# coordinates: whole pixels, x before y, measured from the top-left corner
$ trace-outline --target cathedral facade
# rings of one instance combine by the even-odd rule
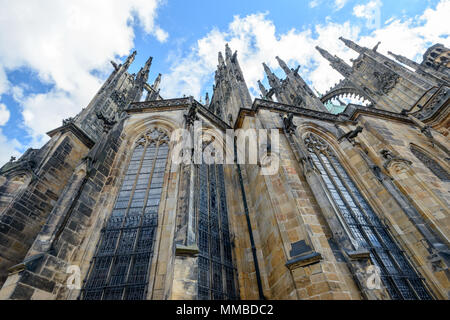
[[[136,51],[122,64],[113,63],[114,70],[88,106],[48,134],[51,139],[40,149],[30,149],[19,159],[12,158],[0,171],[0,300],[228,300],[286,299],[293,300],[445,300],[450,298],[450,217],[449,213],[450,171],[449,117],[450,103],[450,49],[440,45],[431,46],[420,64],[393,53],[387,56],[341,37],[344,43],[360,55],[351,65],[321,48],[316,48],[345,79],[322,96],[315,93],[295,70],[276,57],[287,78],[281,79],[264,63],[270,89],[259,82],[262,98],[252,101],[237,55],[227,46],[219,56],[213,95],[201,103],[190,97],[166,99],[160,95],[161,75],[148,85],[152,57],[136,75],[127,72],[136,55]],[[230,149],[223,136],[227,132],[251,133],[252,129],[273,132],[263,146],[268,156],[279,155],[276,170],[270,174],[261,174],[266,168],[263,161],[236,161],[243,148],[236,143]],[[189,155],[212,147],[212,155],[222,150],[232,162],[195,162]],[[180,130],[201,138],[180,148],[174,133]],[[245,141],[250,145],[254,140],[250,134]],[[175,161],[179,155],[190,161]]]

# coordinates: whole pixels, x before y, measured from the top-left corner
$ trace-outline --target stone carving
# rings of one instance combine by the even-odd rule
[[[386,94],[388,94],[396,85],[400,77],[400,76],[394,73],[390,72],[380,73],[376,71],[375,70],[374,75],[377,80],[377,87],[381,93]]]
[[[326,153],[326,152],[329,148],[329,145],[324,141],[316,136],[316,135],[309,133],[304,139],[305,146],[308,148],[308,151],[312,152],[315,150]]]
[[[87,175],[90,175],[94,166],[98,162],[102,162],[106,157],[106,153],[104,150],[105,143],[108,137],[109,133],[114,126],[118,122],[117,119],[109,119],[104,116],[100,111],[96,113],[97,118],[103,122],[103,134],[101,138],[94,146],[89,152],[87,156],[83,159],[86,161],[87,171]]]
[[[427,155],[418,148],[413,145],[412,145],[410,149],[413,154],[417,158],[431,171],[442,181],[450,181],[450,175],[438,162]]]
[[[448,100],[450,95],[450,91],[448,87],[442,87],[435,96],[431,98],[429,102],[418,111],[414,116],[420,120],[424,120],[434,115],[436,111],[440,109],[441,106]]]
[[[395,154],[388,150],[385,149],[380,152],[385,160],[384,166],[387,171],[390,167],[395,166],[394,169],[399,173],[410,167],[412,164],[412,162],[406,159],[398,157]]]
[[[296,128],[297,128],[293,122],[294,115],[295,114],[291,113],[288,115],[284,115],[283,120],[284,128],[287,133],[291,134],[295,133]]]
[[[343,139],[347,139],[351,142],[353,142],[353,141],[359,134],[363,132],[363,127],[359,126],[354,130],[349,132],[339,138],[338,140],[340,143]]]
[[[111,99],[112,99],[119,109],[124,110],[127,105],[127,102],[126,93],[122,91],[122,92],[115,90],[111,95]]]
[[[63,125],[64,126],[68,125],[74,122],[74,118],[70,117],[71,118],[65,119],[62,121]]]
[[[189,109],[187,115],[184,115],[184,117],[185,117],[187,126],[191,126],[193,125],[195,121],[199,120],[198,116],[197,115],[197,109],[195,105],[192,105]]]

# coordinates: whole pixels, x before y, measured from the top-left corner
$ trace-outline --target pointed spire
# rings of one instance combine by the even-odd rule
[[[372,49],[372,51],[377,52],[378,49],[381,43],[381,41],[379,41],[376,46]]]
[[[342,37],[338,38],[348,47],[359,53],[363,53],[365,50],[365,48],[360,46],[354,42],[350,40],[346,39]]]
[[[259,90],[260,88],[261,93],[263,98],[267,97],[267,93],[268,93],[265,87],[261,82],[261,81],[258,80]]]
[[[264,62],[263,65],[265,72],[267,75],[269,82],[269,83],[272,88],[276,88],[280,86],[280,80],[271,70]]]
[[[335,62],[336,61],[336,57],[332,56],[327,50],[320,48],[322,47],[316,46],[316,50],[318,50],[321,55],[326,59],[331,62]]]
[[[207,91],[205,98],[205,107],[209,107],[210,103],[209,93]]]
[[[398,62],[402,63],[412,68],[417,70],[420,66],[419,64],[414,61],[407,58],[403,56],[395,54],[389,51],[388,54],[395,58]]]
[[[284,61],[277,56],[276,57],[276,58],[280,66],[286,74],[287,75],[289,75],[292,71]]]
[[[149,57],[149,59],[147,60],[145,65],[144,68],[145,71],[149,71],[152,64],[153,57]]]
[[[219,52],[218,56],[219,66],[223,66],[225,64],[224,59],[222,53],[223,52]]]
[[[156,92],[159,88],[159,86],[161,82],[162,75],[163,74],[159,73],[157,78],[156,78],[154,83],[152,87]]]
[[[330,61],[331,66],[339,72],[346,78],[350,76],[352,72],[352,67],[348,65],[345,61],[335,55],[336,56],[333,56],[327,51],[323,49],[316,45],[316,49],[320,52],[323,57],[329,61]]]
[[[226,43],[225,47],[225,51],[226,57],[227,59],[231,59],[232,55],[232,52],[230,48],[228,43]]]
[[[124,65],[127,70],[128,68],[134,61],[137,54],[137,51],[135,51],[129,56],[128,57]]]

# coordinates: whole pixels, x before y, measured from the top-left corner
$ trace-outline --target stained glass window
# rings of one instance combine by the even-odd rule
[[[197,203],[199,253],[198,300],[234,300],[238,299],[236,291],[235,270],[232,259],[232,253],[226,199],[223,165],[199,165],[197,172],[197,189],[199,192]]]
[[[146,297],[148,282],[148,275],[153,253],[158,220],[158,210],[162,192],[164,174],[169,151],[169,138],[162,130],[154,129],[142,137],[138,142],[134,150],[111,216],[102,231],[101,237],[86,280],[82,292],[82,299],[87,300],[142,300]]]
[[[374,264],[380,268],[382,280],[392,299],[411,300],[427,300],[431,298],[424,285],[422,280],[407,260],[403,252],[390,235],[388,231],[370,205],[365,199],[337,158],[334,152],[326,142],[313,134],[308,134],[304,140],[313,161],[320,173],[330,194],[338,208],[354,239],[364,248],[369,250]]]
[[[441,180],[446,182],[450,181],[450,175],[438,162],[427,155],[422,151],[420,149],[413,145],[411,145],[411,152],[431,171]]]

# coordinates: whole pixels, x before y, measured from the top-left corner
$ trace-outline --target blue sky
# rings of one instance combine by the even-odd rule
[[[301,65],[300,73],[309,83],[323,93],[341,78],[313,48],[318,45],[347,60],[355,57],[355,53],[345,47],[337,38],[342,35],[366,46],[374,46],[378,41],[382,41],[379,51],[385,52],[389,50],[419,61],[427,47],[439,41],[450,48],[449,33],[450,0],[334,0],[280,1],[266,0],[230,0],[226,1],[206,0],[39,0],[0,0],[0,139],[0,166],[12,156],[18,156],[29,147],[40,148],[48,139],[45,133],[61,124],[62,119],[73,116],[86,106],[101,84],[111,71],[110,60],[120,61],[136,48],[138,56],[130,71],[135,73],[150,55],[154,57],[150,80],[163,73],[162,94],[165,99],[191,94],[199,100],[208,91],[211,95],[213,76],[217,63],[217,51],[223,50],[226,42],[230,43],[232,50],[237,50],[247,83],[253,96],[259,96],[256,81],[265,79],[261,63],[266,61],[280,76],[284,75],[276,64],[275,56],[280,55],[292,68]]]

